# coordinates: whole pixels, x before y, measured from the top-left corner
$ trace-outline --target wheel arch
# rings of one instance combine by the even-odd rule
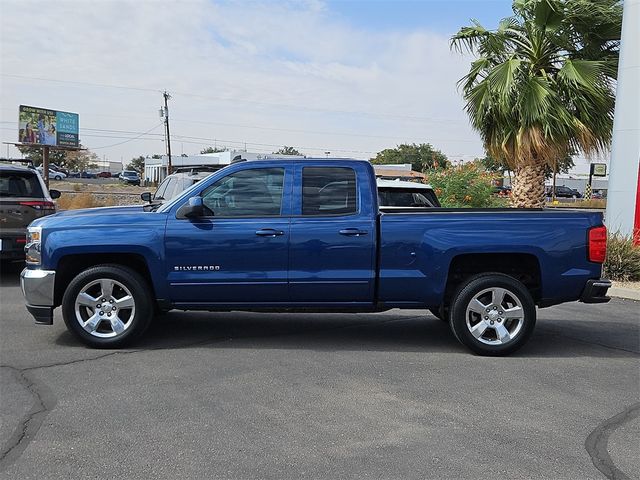
[[[501,273],[512,277],[523,283],[530,293],[536,303],[542,298],[542,281],[540,261],[533,253],[521,253],[505,252],[503,253],[465,253],[454,256],[450,262],[445,286],[444,299],[445,305],[449,304],[458,287],[468,279],[476,275],[486,273]]]
[[[150,270],[146,260],[143,255],[132,253],[93,253],[89,254],[72,254],[66,255],[60,258],[57,264],[56,271],[56,277],[54,289],[54,306],[60,306],[64,293],[71,280],[81,272],[89,268],[101,265],[109,265],[126,267],[132,269],[141,275],[151,290],[152,297],[157,298]]]

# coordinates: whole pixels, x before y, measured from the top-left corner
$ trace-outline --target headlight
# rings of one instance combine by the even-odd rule
[[[39,265],[41,262],[41,241],[42,227],[28,227],[27,232],[27,236],[25,249],[26,255],[26,263],[33,265]]]

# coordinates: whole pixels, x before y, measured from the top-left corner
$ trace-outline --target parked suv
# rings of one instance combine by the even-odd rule
[[[36,170],[20,166],[8,164],[0,164],[0,260],[24,259],[25,255],[24,249],[26,241],[26,227],[36,218],[55,213],[54,199],[60,197],[60,192],[56,190],[48,191],[41,177]]]
[[[433,189],[430,185],[414,182],[395,180],[386,180],[378,178],[376,182],[377,183],[379,206],[388,210],[396,208],[418,207],[427,208],[436,208],[441,206]]]
[[[139,186],[140,184],[140,178],[137,172],[132,170],[131,171],[125,170],[120,174],[119,179],[124,183],[130,185],[135,185]]]

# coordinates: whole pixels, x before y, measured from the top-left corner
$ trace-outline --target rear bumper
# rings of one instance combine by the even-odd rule
[[[598,280],[588,280],[581,296],[580,301],[584,303],[604,303],[609,302],[611,298],[606,295],[608,289],[612,286],[611,281],[604,279],[600,279]]]
[[[25,259],[25,253],[24,249],[26,244],[26,229],[17,232],[13,231],[9,232],[3,231],[1,236],[0,259],[4,260],[13,259]]]
[[[53,320],[55,271],[42,270],[38,269],[24,269],[21,274],[21,288],[26,301],[27,310],[31,313],[37,324],[44,324],[51,325]]]

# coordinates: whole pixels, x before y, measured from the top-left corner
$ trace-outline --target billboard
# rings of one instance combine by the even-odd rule
[[[70,147],[79,147],[79,118],[78,114],[22,105],[19,108],[19,143],[34,144]]]

